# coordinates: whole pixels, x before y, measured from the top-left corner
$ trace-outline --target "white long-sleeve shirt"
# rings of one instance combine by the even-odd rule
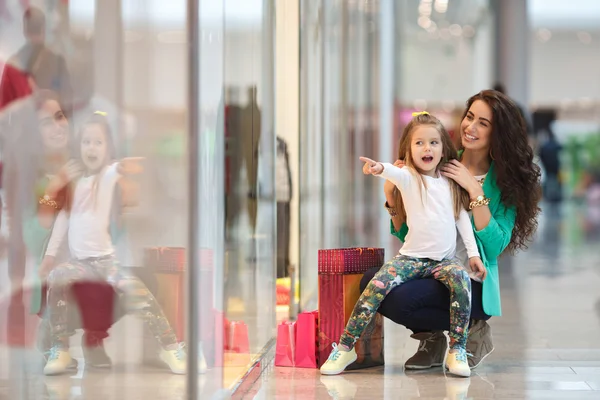
[[[110,213],[115,185],[120,176],[117,169],[118,162],[109,166],[98,179],[97,189],[93,188],[96,175],[81,178],[76,182],[73,198],[73,203],[69,214],[64,210],[60,211],[55,222],[45,255],[55,256],[68,231],[69,250],[72,258],[81,259],[106,256],[115,253],[109,230],[110,222]]]
[[[401,193],[407,216],[406,223],[409,229],[404,244],[400,250],[400,254],[417,258],[426,258],[438,261],[456,256],[457,228],[464,243],[469,258],[479,256],[472,226],[467,211],[463,209],[457,221],[454,216],[454,210],[450,184],[447,178],[440,176],[435,178],[423,175],[427,188],[422,187],[422,183],[416,172],[411,172],[408,167],[399,168],[389,163],[383,163],[384,171],[379,176],[394,183]]]

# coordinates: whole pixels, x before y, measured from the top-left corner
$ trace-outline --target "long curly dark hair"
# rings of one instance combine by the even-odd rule
[[[526,249],[531,241],[538,225],[537,218],[540,211],[539,202],[541,198],[540,169],[533,161],[534,153],[528,142],[527,127],[521,111],[515,102],[501,92],[493,90],[484,90],[471,97],[467,102],[463,120],[471,106],[477,100],[483,100],[492,110],[493,114],[490,155],[494,162],[497,185],[501,192],[501,201],[507,206],[514,206],[516,210],[516,219],[510,243],[507,248],[509,252],[513,253],[520,249]]]

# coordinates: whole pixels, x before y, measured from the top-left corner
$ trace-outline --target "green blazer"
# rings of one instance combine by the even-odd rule
[[[501,193],[496,183],[496,178],[493,161],[483,184],[483,191],[490,200],[489,206],[492,216],[487,226],[481,230],[476,229],[472,217],[471,219],[478,248],[483,262],[488,272],[487,276],[483,283],[482,299],[484,312],[491,316],[501,316],[501,303],[498,268],[498,258],[510,242],[515,223],[516,211],[515,207],[506,207],[501,200]],[[396,232],[391,222],[391,233],[403,242],[408,231],[406,223]]]

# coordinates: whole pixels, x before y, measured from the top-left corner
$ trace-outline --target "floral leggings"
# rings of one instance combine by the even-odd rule
[[[109,256],[91,258],[80,260],[72,260],[68,263],[61,264],[52,270],[48,278],[47,307],[53,346],[68,347],[69,338],[72,334],[68,327],[68,321],[70,302],[70,291],[73,284],[78,281],[99,281],[106,282],[113,286],[119,295],[124,296],[127,310],[142,317],[147,327],[163,348],[177,344],[177,339],[175,333],[157,301],[143,282],[136,277],[124,273],[114,256]]]
[[[340,344],[352,348],[376,313],[381,303],[391,290],[404,282],[412,280],[431,277],[443,283],[450,290],[450,349],[465,349],[467,340],[468,327],[471,310],[471,282],[467,271],[462,267],[457,259],[446,259],[439,261],[423,258],[416,258],[399,255],[390,261],[383,265],[366,287],[356,304],[340,339]]]

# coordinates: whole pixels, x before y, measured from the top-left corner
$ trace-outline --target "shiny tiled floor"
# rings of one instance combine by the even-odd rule
[[[501,265],[503,316],[490,321],[493,330],[495,350],[470,379],[462,379],[445,376],[441,368],[419,372],[403,371],[403,363],[416,349],[417,342],[409,338],[407,330],[392,323],[386,323],[385,340],[386,367],[355,371],[335,377],[321,377],[316,370],[284,368],[273,368],[258,381],[245,398],[259,399],[539,399],[600,399],[600,250],[600,210],[569,204],[558,210],[547,206],[541,219],[538,236],[527,252],[503,259]]]
[[[244,398],[253,399],[543,399],[600,399],[600,243],[600,210],[566,204],[560,211],[547,208],[541,220],[538,237],[527,252],[503,259],[501,266],[502,292],[504,316],[490,320],[493,330],[496,350],[470,379],[446,377],[441,369],[413,373],[403,370],[403,362],[415,351],[417,343],[408,337],[408,330],[390,323],[386,323],[386,366],[323,379],[316,370],[270,367],[247,392]],[[81,368],[73,376],[43,377],[39,357],[34,350],[10,350],[0,346],[0,399],[185,399],[185,377],[171,375],[167,371],[141,366],[143,329],[137,320],[127,317],[113,328],[106,348],[117,366],[110,372],[91,371]],[[227,378],[217,369],[199,377],[200,398],[210,398]]]

